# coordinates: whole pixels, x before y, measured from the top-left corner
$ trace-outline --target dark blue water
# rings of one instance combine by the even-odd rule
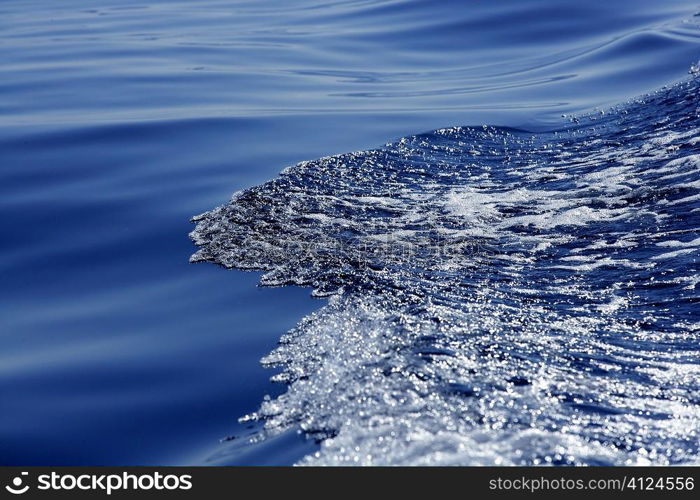
[[[271,401],[259,416],[270,419],[277,409],[287,421],[272,423],[289,430],[255,447],[240,443],[250,430],[236,418],[257,410],[265,393],[275,397],[287,389],[270,383],[259,361],[295,323],[325,303],[309,297],[309,288],[256,288],[260,275],[190,264],[189,218],[228,201],[232,192],[274,179],[284,166],[332,154],[370,149],[397,138],[442,127],[489,124],[539,131],[571,127],[561,116],[606,108],[681,80],[700,56],[697,2],[558,2],[551,1],[503,2],[235,2],[231,1],[93,2],[5,1],[0,8],[0,201],[4,226],[0,255],[0,372],[0,456],[2,464],[112,464],[293,463],[319,447],[294,433],[299,425],[318,437],[338,436],[319,460],[340,463],[350,460],[342,446],[359,446],[357,422],[329,421],[323,412],[298,413],[300,403],[335,404],[354,393],[317,385],[331,398],[312,397],[298,385],[279,409]],[[643,426],[650,462],[675,463],[696,459],[697,451],[677,431],[697,421],[687,392],[698,391],[690,357],[697,345],[692,304],[678,310],[644,288],[622,295],[598,258],[650,262],[662,251],[685,250],[691,260],[698,219],[683,219],[639,255],[599,255],[586,261],[559,241],[550,259],[568,258],[571,266],[592,265],[593,278],[560,277],[576,300],[604,289],[613,292],[589,303],[617,313],[591,327],[592,311],[557,310],[560,316],[541,316],[536,299],[523,306],[530,276],[517,269],[504,287],[484,286],[480,290],[505,294],[496,305],[477,304],[471,322],[512,305],[523,314],[494,327],[510,353],[526,359],[511,386],[523,387],[548,366],[569,409],[586,410],[581,427],[556,435],[527,436],[512,430],[513,413],[487,413],[496,426],[484,457],[455,452],[454,462],[485,463],[516,448],[530,450],[531,462],[560,454],[560,463],[640,463],[641,447],[615,441],[609,415],[628,415],[637,410],[657,415],[658,427]],[[549,191],[576,191],[577,177],[604,171],[593,154],[600,142],[620,144],[656,168],[693,153],[697,114],[683,106],[697,89],[692,86],[663,93],[647,116],[634,106],[611,114],[616,120],[631,112],[640,122],[665,113],[675,117],[667,131],[688,136],[654,136],[663,124],[640,130],[613,120],[606,131],[589,131],[567,144],[551,137],[499,137],[450,136],[453,146],[478,148],[513,143],[521,156],[516,185],[496,176],[476,204],[464,203],[464,192],[448,198],[455,215],[494,225],[490,208],[513,217],[534,217],[532,203],[554,203],[557,197],[493,198],[506,191],[540,189],[550,178],[527,162],[538,161],[558,174],[565,155],[590,159]],[[438,361],[426,380],[442,380],[460,399],[434,400],[430,415],[442,415],[443,429],[427,419],[414,427],[441,439],[425,439],[426,447],[398,449],[393,461],[416,463],[449,447],[473,448],[474,435],[451,424],[452,412],[439,413],[467,401],[460,423],[485,417],[472,407],[475,393],[497,390],[497,378],[514,366],[485,359],[484,366]],[[424,313],[425,305],[364,303],[367,292],[350,305],[332,302],[319,319],[372,322],[388,308],[414,321],[447,321],[452,309]],[[493,346],[480,329],[474,344],[464,344],[457,333],[396,344],[418,356],[439,358],[440,349],[476,359]],[[633,377],[587,389],[565,375],[570,367],[625,373],[624,356],[655,361]],[[478,256],[526,258],[527,244],[510,233],[527,230],[510,225],[495,250],[489,235],[469,235],[468,248],[491,249]],[[579,341],[579,355],[542,365],[543,350],[517,344],[515,333],[548,345]],[[626,245],[623,235],[647,235],[652,221],[599,229],[607,245]],[[665,373],[675,381],[655,408],[639,396]],[[641,352],[623,352],[639,329],[652,332],[660,345]],[[322,379],[355,388],[362,380],[351,363]],[[404,405],[417,388],[383,384],[382,400]],[[621,384],[638,406],[600,400],[599,389]],[[313,360],[284,350],[277,358],[295,369],[318,373]],[[681,281],[659,289],[693,285],[694,260],[671,263]],[[405,419],[375,406],[373,425],[403,425]],[[588,201],[561,209],[618,210],[623,207],[596,205],[589,193],[571,194]],[[572,417],[557,406],[537,430],[543,432]],[[604,446],[585,456],[565,453],[583,448],[582,440],[624,450],[620,456]],[[537,245],[563,232],[535,222]],[[465,367],[483,374],[478,381],[446,376]],[[323,327],[311,334],[320,352],[349,345],[321,345]],[[644,422],[618,417],[632,436]],[[413,146],[446,146],[430,135]],[[515,404],[517,392],[506,390],[502,408]],[[632,210],[651,211],[641,193]],[[694,171],[672,170],[692,185]],[[339,362],[365,359],[361,352],[350,358],[326,356]],[[340,175],[349,191],[361,184]],[[608,225],[625,213],[604,213]],[[422,275],[416,285],[435,295]],[[290,344],[291,348],[313,353],[306,344]],[[428,416],[415,407],[408,417]],[[383,195],[369,184],[367,196]],[[553,328],[563,318],[576,324]],[[538,150],[552,143],[550,157]],[[515,324],[538,325],[524,332]],[[461,285],[472,291],[479,279]],[[594,436],[587,423],[603,429]],[[617,188],[612,180],[597,189]],[[435,195],[433,184],[420,188]],[[402,279],[417,280],[411,270]],[[347,310],[365,311],[348,318]],[[231,434],[239,439],[218,443]],[[534,396],[527,403],[545,404]]]

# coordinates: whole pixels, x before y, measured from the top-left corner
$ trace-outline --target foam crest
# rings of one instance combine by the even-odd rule
[[[289,385],[286,394],[265,401],[251,419],[261,421],[270,434],[296,426],[323,443],[319,452],[302,460],[303,464],[671,464],[697,462],[700,422],[700,379],[697,296],[700,207],[699,89],[697,80],[691,80],[602,115],[581,118],[564,130],[536,134],[512,129],[457,127],[402,139],[379,149],[329,157],[293,166],[272,181],[237,194],[230,203],[198,216],[192,238],[200,248],[191,260],[215,262],[230,268],[263,270],[262,284],[311,286],[317,296],[330,296],[327,304],[300,322],[262,362],[280,371],[273,379]]]

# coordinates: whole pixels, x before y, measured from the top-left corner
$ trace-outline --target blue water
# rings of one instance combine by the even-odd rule
[[[562,117],[605,109],[686,78],[689,69],[700,57],[697,2],[261,2],[207,1],[113,2],[6,1],[0,6],[0,208],[5,230],[0,244],[0,464],[290,464],[321,450],[317,460],[337,464],[354,459],[341,449],[359,443],[358,422],[340,422],[315,409],[353,399],[353,391],[314,386],[331,398],[314,397],[296,382],[293,370],[319,373],[317,364],[301,355],[313,351],[304,342],[291,345],[271,360],[292,368],[280,378],[297,385],[279,407],[273,407],[286,388],[269,382],[271,373],[259,365],[279,339],[302,319],[328,303],[316,323],[340,320],[376,323],[378,312],[390,309],[421,323],[427,316],[423,309],[411,312],[406,303],[377,305],[363,302],[370,293],[325,303],[309,296],[310,288],[256,288],[260,273],[226,272],[214,265],[189,265],[188,258],[196,250],[186,235],[193,228],[189,218],[228,201],[231,193],[275,178],[284,166],[348,151],[370,151],[388,141],[447,126],[487,124],[539,132],[576,126]],[[515,270],[504,289],[484,284],[481,276],[463,290],[480,283],[501,300],[487,307],[479,302],[471,322],[514,304],[525,316],[507,321],[494,330],[507,349],[530,363],[498,365],[489,356],[481,366],[434,362],[425,380],[443,380],[458,399],[434,400],[430,415],[441,415],[445,429],[426,419],[415,427],[443,440],[427,439],[423,452],[414,448],[395,448],[394,462],[418,463],[433,453],[454,458],[455,463],[488,463],[514,449],[529,450],[531,462],[560,454],[557,463],[622,463],[633,457],[638,464],[641,447],[615,442],[622,456],[605,449],[569,457],[560,449],[581,450],[581,441],[614,442],[609,419],[642,409],[676,425],[638,427],[632,418],[623,421],[628,436],[643,428],[651,463],[697,461],[697,449],[678,436],[677,427],[695,422],[696,372],[685,368],[696,352],[698,322],[692,300],[677,307],[654,293],[691,298],[696,253],[672,264],[674,284],[622,294],[608,267],[592,267],[593,275],[581,280],[557,268],[574,302],[593,293],[606,323],[594,328],[584,322],[598,316],[590,311],[557,309],[558,317],[543,316],[522,290],[532,286],[531,276]],[[493,197],[505,191],[543,189],[542,183],[557,182],[552,191],[572,190],[578,177],[602,172],[594,140],[621,145],[656,169],[697,149],[692,136],[664,136],[652,152],[635,149],[659,139],[653,135],[663,124],[634,132],[638,122],[669,114],[675,118],[667,132],[686,133],[697,129],[697,114],[679,104],[689,100],[696,86],[663,91],[650,109],[632,106],[602,116],[613,116],[606,130],[583,132],[569,143],[543,135],[477,137],[470,130],[445,132],[458,148],[515,145],[526,177],[531,160],[559,169],[563,156],[538,156],[537,148],[550,143],[557,154],[591,160],[557,181],[533,169],[531,178],[513,176],[513,186],[496,175],[478,205],[466,204],[458,192],[452,208],[456,215],[495,225],[482,206],[510,216],[536,216],[531,204]],[[531,413],[485,415],[495,421],[485,456],[447,452],[445,447],[474,447],[470,430],[453,426],[455,414],[441,406],[466,404],[460,421],[476,423],[473,395],[496,390],[503,371],[516,366],[521,373],[509,385],[526,388],[542,365],[543,350],[526,348],[508,335],[523,334],[555,346],[562,338],[555,321],[579,319],[567,332],[583,357],[553,360],[549,368],[558,377],[571,367],[594,373],[627,372],[620,356],[653,361],[646,370],[598,387],[628,389],[630,399],[639,398],[661,372],[676,374],[664,401],[678,401],[679,407],[595,400],[598,389],[580,388],[580,380],[563,380],[560,395],[572,408],[585,413],[580,427],[556,436],[521,436],[511,425],[522,425]],[[469,357],[491,352],[488,337],[466,344],[451,330],[448,335],[389,344],[424,358],[457,351]],[[597,255],[645,263],[663,251],[693,249],[697,218],[678,220],[641,255]],[[466,242],[490,258],[524,253],[530,248],[510,233],[528,233],[516,227],[497,243],[473,233]],[[615,226],[615,215],[598,231],[625,248],[624,234],[646,234],[653,222]],[[348,359],[375,361],[355,352],[353,357],[325,356],[346,364],[347,372],[330,369],[350,389],[368,380]],[[658,344],[644,352],[620,353],[638,340],[630,323],[652,332]],[[326,328],[301,325],[321,353],[349,344],[324,344]],[[405,403],[415,386],[389,385],[386,393],[365,395]],[[285,430],[256,446],[243,441],[266,421],[272,430]],[[401,427],[405,418],[376,407],[373,415],[386,424]],[[438,133],[406,142],[416,148],[444,145]],[[537,430],[554,428],[572,415],[551,407],[551,419]],[[237,418],[257,411],[265,394],[273,396],[257,416],[259,421],[239,424]],[[377,328],[359,328],[358,346],[378,347],[369,340]],[[317,266],[294,268],[312,279],[297,282],[318,286]],[[434,279],[404,275],[431,296]],[[534,236],[562,236],[563,230],[535,224]],[[296,433],[299,426],[320,439],[335,436],[320,446]],[[564,242],[550,258],[577,257]],[[247,215],[255,236],[271,234],[255,225],[259,211]],[[349,193],[363,184],[339,171]],[[465,368],[481,374],[481,380],[464,380]],[[694,171],[673,170],[692,184]],[[634,209],[651,211],[640,194]],[[288,283],[299,277],[286,274],[272,284]],[[586,202],[590,210],[621,208]],[[385,195],[371,182],[367,196]],[[451,317],[448,309],[430,313],[434,318]],[[455,166],[472,161],[438,158]],[[552,202],[552,198],[528,198],[528,203]],[[564,260],[574,267],[592,261]],[[349,286],[380,286],[351,280]],[[231,267],[245,267],[234,255]],[[331,280],[327,287],[349,285]]]

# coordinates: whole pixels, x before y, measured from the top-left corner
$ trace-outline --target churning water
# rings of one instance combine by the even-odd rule
[[[600,464],[697,462],[700,413],[698,347],[699,87],[696,64],[700,58],[698,0],[659,1],[320,1],[166,0],[91,1],[5,0],[0,5],[0,204],[4,224],[0,250],[0,462],[4,464],[422,464]],[[225,271],[213,265],[189,265],[191,216],[200,212],[192,235],[199,248],[193,259],[262,271],[264,288],[255,288],[260,275]]]
[[[216,262],[228,267],[264,270],[263,285],[310,285],[318,295],[333,294],[328,304],[302,321],[263,362],[283,369],[275,378],[291,385],[286,393],[266,402],[251,418],[263,420],[268,431],[295,425],[323,441],[320,451],[301,462],[315,464],[673,464],[698,461],[700,419],[700,299],[696,287],[700,277],[700,89],[696,78],[615,109],[586,117],[560,130],[535,134],[516,129],[455,127],[402,139],[379,149],[333,156],[293,166],[272,181],[234,195],[232,203],[199,216],[192,237],[201,248],[191,260]]]

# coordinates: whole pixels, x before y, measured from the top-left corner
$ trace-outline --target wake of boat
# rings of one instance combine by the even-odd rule
[[[298,164],[268,183],[237,193],[229,203],[197,217],[191,237],[200,248],[191,260],[216,262],[229,268],[263,270],[262,285],[310,285],[316,295],[331,297],[326,305],[300,322],[262,362],[281,369],[274,379],[289,385],[286,394],[264,401],[259,411],[247,418],[261,421],[269,434],[297,426],[323,443],[319,452],[302,460],[306,464],[672,464],[698,461],[700,420],[700,320],[697,289],[700,216],[700,84],[695,78],[613,110],[584,117],[562,130],[537,134],[511,129],[458,127],[406,138],[375,150],[344,154]]]

